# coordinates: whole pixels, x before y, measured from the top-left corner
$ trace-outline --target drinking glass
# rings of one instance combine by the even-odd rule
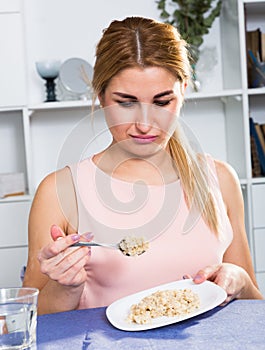
[[[15,288],[0,288],[0,350],[30,349],[36,342],[37,307],[37,302],[39,290],[35,288],[30,288],[19,287]]]

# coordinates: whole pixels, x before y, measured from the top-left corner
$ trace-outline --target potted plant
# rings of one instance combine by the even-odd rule
[[[204,35],[208,33],[215,19],[220,15],[222,3],[222,0],[156,0],[157,8],[161,11],[160,16],[163,21],[176,27],[180,33],[183,39],[185,39],[189,45],[190,57],[193,70],[193,87],[195,91],[198,91],[198,85],[196,77],[196,63],[198,63],[200,47],[203,42]]]

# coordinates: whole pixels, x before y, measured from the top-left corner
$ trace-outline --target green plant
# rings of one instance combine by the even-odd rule
[[[163,21],[171,24],[177,28],[183,39],[185,39],[190,46],[190,52],[194,66],[197,62],[199,57],[199,48],[203,42],[203,36],[208,33],[216,17],[220,15],[222,0],[157,0],[157,8],[161,11],[160,16]],[[170,9],[172,9],[172,13],[170,13]]]

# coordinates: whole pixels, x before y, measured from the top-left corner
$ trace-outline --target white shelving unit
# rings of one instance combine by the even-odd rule
[[[104,147],[110,140],[109,133],[103,133],[99,140],[92,142],[95,130],[105,130],[104,118],[100,115],[93,129],[89,123],[90,101],[67,101],[43,103],[44,82],[37,75],[34,64],[38,57],[37,51],[53,46],[55,52],[62,51],[62,58],[68,48],[70,40],[58,44],[54,34],[54,43],[50,33],[57,30],[56,25],[52,27],[55,14],[50,18],[47,1],[39,0],[38,8],[33,0],[3,0],[0,7],[0,29],[2,19],[16,21],[20,40],[16,54],[26,67],[24,72],[12,78],[12,86],[15,85],[16,94],[11,98],[7,88],[2,88],[0,96],[0,172],[24,172],[26,178],[27,192],[25,196],[12,197],[0,200],[1,231],[0,236],[0,285],[20,285],[19,275],[21,267],[26,264],[27,248],[27,222],[29,210],[34,193],[41,179],[49,173],[64,165],[78,160],[80,156],[89,155]],[[215,21],[210,33],[205,39],[202,49],[215,48],[218,60],[212,68],[207,67],[198,74],[202,83],[201,91],[197,93],[187,92],[185,105],[181,116],[194,132],[201,145],[202,149],[215,157],[229,162],[238,173],[242,187],[245,202],[246,224],[250,246],[260,288],[265,295],[265,261],[263,252],[265,248],[265,217],[262,212],[265,202],[265,178],[252,178],[249,127],[249,114],[260,117],[265,123],[265,88],[248,89],[245,48],[245,27],[257,25],[265,30],[265,1],[229,0],[223,2],[222,16]],[[101,18],[107,24],[114,18],[130,15],[150,16],[159,19],[155,1],[149,0],[144,4],[139,0],[129,5],[136,7],[117,15],[110,10],[107,19],[103,13]],[[89,3],[83,0],[78,0],[76,6],[79,12],[89,12]],[[4,42],[11,55],[14,49],[9,47],[8,40],[13,39],[0,36],[0,43]],[[8,71],[16,69],[8,59],[4,62],[0,56],[0,67],[11,64]],[[79,31],[72,35],[76,38],[81,35],[79,46],[83,45],[86,35]],[[60,7],[58,3],[58,16],[66,16],[62,23],[67,21],[67,8],[63,13],[59,11]],[[36,41],[36,31],[42,37],[43,49]],[[94,40],[96,44],[104,25],[101,25]],[[104,0],[99,0],[97,6],[100,13]],[[12,266],[12,271],[6,271],[5,266]],[[10,86],[10,79],[6,78],[6,87]],[[72,12],[69,8],[68,16],[72,19]],[[95,26],[91,22],[90,31]],[[94,56],[90,51],[87,56]],[[52,22],[47,22],[48,17]]]
[[[246,40],[245,32],[259,28],[265,33],[265,0],[259,0],[253,1],[247,0],[238,0],[240,40],[241,47],[242,83],[244,107],[244,115],[247,131],[249,130],[248,125],[249,117],[252,117],[255,122],[265,123],[265,87],[248,89],[247,65],[246,48],[245,44]],[[248,179],[248,189],[249,199],[247,203],[248,207],[247,206],[249,217],[249,232],[251,236],[253,256],[257,280],[264,296],[265,294],[265,260],[264,256],[265,244],[265,218],[264,214],[265,194],[265,178],[251,178],[251,173]],[[252,170],[249,167],[249,172]],[[249,132],[247,136],[249,137]]]

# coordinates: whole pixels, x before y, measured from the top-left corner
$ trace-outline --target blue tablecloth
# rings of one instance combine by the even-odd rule
[[[168,326],[147,331],[135,332],[127,332],[116,329],[109,323],[105,315],[105,308],[82,310],[39,316],[37,330],[37,350],[45,350],[69,349],[74,350],[97,350],[112,349],[133,350],[137,349],[148,350],[168,350],[172,349],[189,350],[256,350],[265,349],[265,301],[253,300],[236,300],[224,307],[219,307],[193,318]]]

